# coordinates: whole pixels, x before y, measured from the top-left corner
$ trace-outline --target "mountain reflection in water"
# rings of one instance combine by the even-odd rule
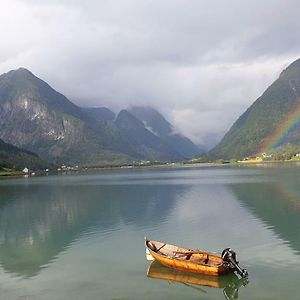
[[[132,223],[140,227],[147,226],[147,223],[160,222],[160,219],[165,217],[173,205],[174,195],[182,192],[185,187],[179,187],[171,191],[166,187],[161,187],[158,193],[154,190],[146,186],[117,186],[113,188],[106,186],[67,186],[63,187],[35,186],[27,186],[19,185],[14,187],[1,187],[0,216],[0,263],[6,271],[20,276],[31,277],[37,274],[78,238],[81,234],[94,228],[103,232],[117,228],[122,223]]]
[[[277,167],[263,168],[258,166],[246,168],[239,167],[138,170],[120,170],[70,176],[54,176],[4,180],[0,180],[0,299],[36,299],[41,300],[56,299],[60,300],[69,299],[79,300],[84,299],[193,299],[197,297],[208,300],[226,297],[232,299],[238,295],[243,299],[299,299],[298,280],[300,273],[300,169],[293,167]],[[248,269],[250,283],[244,288],[232,277],[222,276],[216,281],[201,277],[203,285],[191,283],[191,278],[183,280],[185,284],[174,284],[171,289],[163,280],[149,280],[145,275],[146,264],[143,239],[145,235],[152,239],[162,240],[168,243],[211,251],[221,251],[228,246],[236,251],[241,265]],[[195,288],[186,288],[190,284]]]
[[[258,217],[281,238],[286,241],[296,251],[300,254],[300,241],[299,237],[300,227],[300,185],[290,182],[282,181],[272,183],[262,183],[234,184],[229,186],[240,202],[250,209],[250,211]]]

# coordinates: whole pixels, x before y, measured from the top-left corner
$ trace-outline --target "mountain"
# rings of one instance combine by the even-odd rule
[[[208,153],[211,158],[222,158],[226,159],[233,158],[241,158],[265,152],[269,153],[281,146],[288,144],[300,144],[300,127],[299,123],[300,111],[300,58],[286,68],[275,82],[240,116],[217,146]]]
[[[126,138],[130,144],[134,146],[135,151],[139,154],[139,158],[148,160],[165,161],[175,161],[182,160],[185,158],[175,151],[158,137],[147,129],[143,123],[129,112],[126,110],[122,110],[118,115],[115,123],[122,133]]]
[[[35,154],[29,151],[22,149],[20,149],[12,145],[8,144],[4,142],[0,139],[0,170],[4,168],[13,168],[18,170],[22,170],[26,167],[33,170],[47,168],[50,164],[42,160]]]
[[[82,108],[83,110],[87,112],[95,118],[107,121],[114,121],[116,117],[115,113],[113,112],[109,109],[105,107],[94,107],[90,108]]]
[[[174,161],[183,159],[182,157],[156,137],[139,122],[134,121],[130,118],[124,118],[124,113],[119,114],[116,122],[114,113],[105,108],[99,108],[83,109],[74,104],[63,95],[57,92],[45,82],[26,69],[22,68],[11,71],[0,76],[0,138],[5,142],[38,154],[41,158],[58,163],[89,165],[106,165],[127,163],[137,159]],[[128,128],[137,135],[132,137],[129,133]],[[150,139],[147,143],[143,134]],[[132,128],[134,123],[138,128]],[[152,142],[158,144],[153,146]]]
[[[0,136],[4,141],[19,147],[35,152],[43,158],[57,162],[71,163],[76,164],[92,164],[121,163],[129,160],[135,153],[114,124],[95,118],[71,102],[63,95],[57,92],[45,82],[35,76],[29,71],[21,67],[20,69],[8,72],[0,76]]]
[[[150,107],[142,107],[134,106],[129,109],[129,112],[137,118],[144,123],[145,127],[154,134],[156,135],[163,141],[172,148],[177,150],[175,151],[185,158],[191,158],[196,155],[204,151],[204,150],[195,145],[191,140],[184,136],[178,133],[175,133],[172,125],[156,110]]]

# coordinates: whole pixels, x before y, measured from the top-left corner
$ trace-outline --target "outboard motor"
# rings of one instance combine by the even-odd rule
[[[237,272],[242,278],[246,278],[248,275],[248,273],[246,269],[244,269],[240,268],[239,263],[236,258],[236,254],[231,248],[227,248],[223,250],[222,255],[222,259],[226,262],[227,262],[230,269]]]

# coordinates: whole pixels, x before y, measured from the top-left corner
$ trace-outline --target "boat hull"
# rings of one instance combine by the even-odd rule
[[[171,245],[161,243],[161,242],[146,240],[145,243],[148,250],[152,257],[157,261],[163,265],[170,268],[188,272],[198,273],[203,274],[217,276],[228,273],[231,270],[229,270],[221,257],[211,253],[197,250],[197,251],[191,249],[183,248]],[[184,257],[176,257],[176,255],[171,253],[181,253]],[[161,250],[157,251],[156,250],[163,247],[167,248],[166,252]],[[187,259],[187,256],[191,253],[193,254]]]
[[[158,261],[154,260],[149,266],[147,273],[147,277],[155,279],[165,280],[169,281],[195,285],[208,286],[212,288],[223,288],[239,281],[238,277],[233,273],[223,276],[213,276],[191,272],[185,272],[171,268],[168,268],[159,263]]]

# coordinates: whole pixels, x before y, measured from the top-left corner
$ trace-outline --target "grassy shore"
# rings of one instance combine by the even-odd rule
[[[0,175],[1,177],[12,176],[18,176],[23,175],[23,172],[13,169],[5,168],[1,168],[0,171]]]

